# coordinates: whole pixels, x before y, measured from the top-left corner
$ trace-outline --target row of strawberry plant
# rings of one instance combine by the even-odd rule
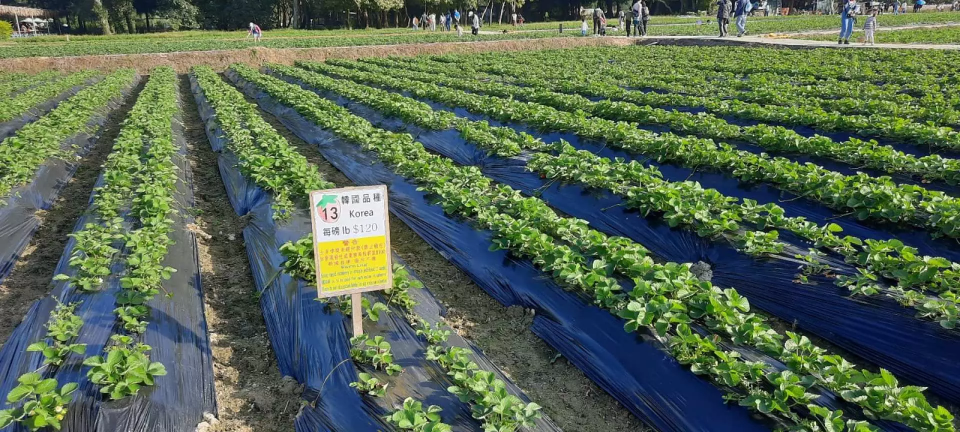
[[[155,68],[125,121],[104,166],[103,185],[97,188],[93,204],[95,219],[73,235],[77,243],[68,265],[76,271],[74,277],[64,274],[56,276],[82,292],[98,292],[111,272],[111,264],[123,250],[124,271],[118,276],[121,290],[117,293],[115,315],[125,334],[114,334],[104,356],[88,357],[83,364],[90,367],[86,376],[114,401],[139,393],[141,387],[154,385],[155,378],[167,374],[163,364],[150,361],[148,353],[151,347],[136,340],[146,331],[150,311],[147,305],[162,289],[162,281],[169,278],[174,269],[162,265],[172,241],[169,237],[174,222],[168,218],[173,211],[173,193],[178,178],[173,158],[178,150],[173,138],[172,121],[178,110],[175,73],[171,67]]]
[[[746,230],[740,221],[746,221],[762,229],[786,229],[817,245],[841,254],[847,262],[869,270],[861,279],[839,278],[837,283],[855,290],[857,294],[875,294],[882,291],[904,304],[918,308],[922,317],[936,319],[946,328],[954,328],[960,315],[957,304],[960,282],[960,266],[942,258],[918,257],[915,250],[897,241],[862,240],[854,237],[839,235],[840,227],[834,224],[819,226],[802,218],[784,216],[784,210],[772,203],[764,206],[748,201],[742,204],[713,190],[704,190],[695,182],[665,182],[656,167],[645,167],[638,163],[611,162],[584,151],[578,152],[562,142],[551,148],[533,137],[509,128],[495,128],[501,140],[495,144],[470,136],[464,126],[474,123],[445,111],[435,111],[426,104],[401,95],[285,66],[269,65],[271,70],[319,89],[331,91],[373,107],[382,112],[431,129],[458,129],[463,137],[489,153],[504,156],[515,156],[523,150],[534,151],[554,150],[560,154],[534,153],[527,168],[550,178],[581,182],[590,186],[611,190],[627,199],[627,204],[645,213],[658,212],[672,226],[690,226],[700,236],[709,238],[728,234],[742,250],[753,255],[780,252],[783,248],[774,231],[768,234]],[[891,290],[882,289],[877,283],[854,283],[875,273],[897,281],[897,287]],[[806,276],[815,268],[819,274],[827,272],[830,268],[817,259],[819,252],[814,250],[803,258],[809,262]],[[927,288],[941,294],[941,298],[926,298],[921,292]]]
[[[490,127],[486,121],[471,121],[447,111],[434,110],[428,105],[402,95],[362,85],[346,80],[335,79],[302,69],[279,65],[269,65],[269,69],[283,76],[291,78],[315,88],[333,92],[370,106],[388,115],[395,116],[414,124],[434,130],[451,129],[458,130],[463,138],[490,153],[501,156],[517,156],[523,151],[548,151],[551,147],[528,134],[506,127]],[[690,203],[691,207],[671,208],[665,205],[657,207],[656,211],[663,212],[672,227],[682,223],[690,225],[702,236],[710,237],[729,232],[735,234],[733,240],[742,246],[745,242],[744,237],[766,237],[761,233],[738,233],[739,226],[723,210],[713,213],[698,213],[694,210],[702,205]],[[781,252],[784,246],[774,240],[762,243],[758,240],[745,252],[755,255]],[[648,197],[665,193],[664,189],[646,191]],[[478,134],[473,132],[481,127],[492,132],[487,134]],[[651,179],[661,177],[655,168],[651,168]],[[668,187],[661,179],[656,186]],[[715,196],[711,199],[730,200],[725,197]]]
[[[22,127],[16,134],[0,142],[0,205],[13,188],[26,184],[32,180],[39,167],[48,159],[53,157],[66,158],[72,156],[72,148],[64,152],[62,145],[65,139],[91,130],[90,122],[96,115],[101,114],[107,104],[120,98],[126,89],[130,88],[136,75],[132,69],[119,69],[100,82],[85,89],[61,103],[53,110],[36,121]]]
[[[664,207],[677,207],[677,217],[669,223],[691,224],[698,210],[725,216],[713,224],[719,232],[742,230],[740,220],[763,229],[784,229],[812,242],[815,247],[806,254],[795,256],[804,262],[798,282],[807,283],[810,275],[829,275],[832,269],[824,260],[820,248],[841,254],[847,263],[860,267],[854,276],[836,276],[836,285],[850,289],[852,296],[884,293],[904,306],[916,308],[919,317],[938,321],[941,326],[948,329],[956,328],[960,315],[960,265],[940,257],[919,256],[915,248],[908,247],[898,240],[864,240],[850,236],[840,237],[841,228],[834,224],[819,226],[800,217],[786,217],[782,208],[772,203],[761,206],[750,200],[738,203],[712,190],[703,190],[697,183],[687,182],[664,185],[662,180],[648,168],[634,161],[628,164],[599,157],[587,151],[575,149],[563,142],[557,145],[559,155],[535,154],[528,163],[528,168],[542,173],[548,178],[587,183],[591,186],[612,191],[624,198],[628,207],[637,209],[646,214]],[[747,230],[740,241],[745,248],[765,248],[768,241]],[[895,286],[884,288],[879,282],[883,277],[896,282]],[[939,297],[928,297],[926,289],[937,293]],[[690,206],[686,213],[678,211]],[[688,201],[688,205],[677,204]]]
[[[167,128],[170,129],[169,117],[172,113],[164,108],[158,97],[164,83],[172,85],[174,76],[171,68],[167,77],[155,70],[154,77],[141,93],[117,140],[115,150],[108,157],[103,173],[104,185],[98,188],[94,203],[94,212],[110,226],[122,230],[119,214],[123,209],[123,195],[129,195],[129,188],[133,182],[130,178],[139,166],[139,155],[144,143],[144,118],[155,109],[158,116],[167,115]],[[144,345],[130,347],[121,345],[130,343],[129,338],[115,336],[111,339],[116,344],[109,349],[108,360],[97,357],[87,358],[83,365],[92,366],[87,377],[93,382],[104,386],[102,390],[116,400],[128,394],[135,394],[141,385],[151,385],[153,377],[165,374],[162,365],[151,364],[143,353],[149,348]],[[8,403],[16,403],[28,398],[20,407],[7,411],[7,415],[0,414],[0,423],[22,422],[33,430],[48,426],[59,430],[70,395],[77,387],[77,383],[68,383],[57,392],[55,379],[43,380],[41,374],[34,372],[19,377],[20,386],[14,390],[20,397],[8,397]],[[60,306],[52,313],[47,336],[53,343],[42,341],[30,345],[27,350],[41,352],[45,358],[44,364],[61,365],[71,353],[85,354],[85,345],[69,343],[79,335],[83,320],[74,314],[76,304]],[[78,241],[77,250],[88,249],[93,238],[104,241],[96,251],[112,248],[109,244],[118,238],[107,231],[97,230],[91,233],[99,224],[92,223],[72,234]],[[108,264],[93,269],[99,281],[110,273]],[[72,266],[84,259],[84,252],[76,252],[69,261]],[[76,286],[83,291],[92,291],[96,286]],[[55,280],[71,279],[63,274]]]
[[[918,102],[924,108],[911,111],[899,108],[891,108],[891,104],[881,102],[867,103],[849,99],[836,101],[827,100],[823,103],[798,99],[795,104],[784,106],[773,104],[762,105],[752,102],[766,102],[762,99],[740,98],[722,103],[714,98],[681,97],[677,95],[667,98],[651,98],[651,102],[676,106],[702,106],[712,112],[757,120],[809,126],[825,130],[852,131],[866,135],[901,140],[951,150],[960,150],[960,139],[952,128],[943,126],[956,124],[957,94],[955,90],[943,88],[943,94],[938,95],[936,89],[941,89],[940,84],[934,82],[922,84],[913,83],[909,89],[922,95]],[[891,71],[889,75],[883,75],[881,80],[886,80],[897,73]],[[683,68],[687,64],[679,64],[672,67]],[[850,95],[862,99],[865,95]],[[916,123],[908,120],[920,120],[924,123]],[[817,83],[826,87],[830,83]],[[836,93],[829,99],[837,99]],[[909,116],[900,117],[908,111]],[[622,65],[612,65],[616,69]],[[875,109],[882,106],[888,109]]]
[[[671,93],[715,98],[732,98],[748,102],[782,106],[809,106],[841,114],[874,115],[907,119],[954,127],[960,123],[960,113],[956,95],[950,96],[943,93],[923,93],[916,95],[906,93],[897,85],[842,81],[831,79],[818,80],[779,76],[767,73],[739,76],[724,73],[694,70],[675,65],[681,69],[671,69],[672,79],[667,82],[662,77],[639,76],[627,72],[622,68],[604,68],[602,73],[582,67],[584,73],[608,82],[615,81],[626,87],[650,88]],[[567,68],[561,71],[546,67],[537,71],[546,76],[568,75],[576,72],[575,68]],[[557,61],[564,61],[565,56],[558,56]],[[478,68],[488,71],[487,67]],[[521,76],[512,73],[507,75]]]
[[[242,94],[222,81],[211,68],[199,67],[193,69],[193,75],[205,97],[214,110],[217,122],[225,134],[228,148],[237,154],[241,171],[259,185],[272,193],[274,197],[283,193],[286,198],[302,204],[310,190],[336,187],[320,177],[319,173],[260,117],[255,106],[245,101]],[[501,380],[492,380],[493,390],[478,393],[479,397],[467,398],[477,406],[473,411],[494,430],[515,430],[506,419],[498,419],[498,414],[526,413],[525,425],[540,415],[536,405],[526,405],[514,396],[505,397],[497,392],[505,386]],[[403,369],[393,361],[390,344],[381,337],[374,338],[364,335],[351,340],[351,355],[355,362],[368,364],[391,375],[399,374]],[[281,247],[281,253],[287,258],[283,264],[285,271],[314,284],[315,276],[312,242],[309,237],[296,242],[290,242]],[[409,289],[420,286],[401,266],[394,268],[393,287],[385,292],[390,302],[412,313],[415,302],[408,293]],[[387,420],[404,430],[407,424],[403,420],[419,426],[416,401],[408,400],[401,409],[387,416]],[[387,383],[365,372],[352,386],[372,396],[384,396]],[[252,170],[244,166],[268,158],[275,158],[302,168],[285,172],[276,170]],[[388,309],[380,303],[370,304],[364,299],[365,317],[378,322],[380,314]],[[342,312],[350,314],[349,298],[334,300]],[[464,384],[472,384],[468,375],[450,375]],[[437,431],[447,430],[436,419],[429,421]],[[436,414],[437,410],[428,410],[428,414]],[[255,134],[244,133],[248,130],[255,130]]]
[[[60,76],[59,72],[53,71],[45,71],[40,73],[32,75],[20,75],[12,77],[8,80],[0,81],[0,96],[7,97],[11,97],[14,92],[19,92],[50,80]]]
[[[653,156],[658,160],[695,167],[712,168],[731,173],[743,181],[761,181],[818,201],[838,210],[848,211],[859,219],[871,218],[896,222],[908,222],[932,231],[934,235],[960,236],[960,201],[940,192],[931,191],[912,185],[897,185],[888,178],[874,178],[861,173],[853,176],[845,176],[812,164],[798,164],[787,159],[737,150],[726,144],[717,145],[711,140],[667,134],[656,134],[638,129],[635,124],[614,121],[587,116],[583,113],[564,111],[540,104],[469,93],[432,84],[436,75],[428,82],[425,74],[397,72],[371,65],[340,62],[358,68],[352,69],[326,64],[300,62],[300,67],[412,92],[417,96],[456,106],[501,120],[532,124],[545,130],[572,131],[583,138],[604,141],[609,145],[629,151]],[[402,79],[388,75],[399,75]]]
[[[957,80],[952,65],[951,54],[941,52],[897,51],[844,53],[830,49],[801,52],[762,48],[651,46],[640,47],[561,50],[543,51],[543,55],[548,56],[558,53],[570,53],[571,57],[558,68],[566,68],[576,63],[592,64],[598,70],[606,70],[602,64],[594,63],[591,58],[600,54],[608,56],[601,62],[634,66],[634,73],[650,68],[661,70],[700,71],[715,74],[729,74],[741,77],[764,76],[777,78],[784,88],[799,85],[821,85],[822,92],[833,90],[832,84],[846,87],[854,84],[877,85],[914,95],[921,99],[944,100],[955,108],[960,107],[957,97],[960,93],[954,84]],[[436,59],[449,64],[475,64],[498,56],[479,54],[471,56],[443,56]],[[891,65],[896,65],[898,73],[891,73]],[[541,53],[523,53],[523,56],[536,56]]]
[[[299,88],[260,74],[248,67],[235,65],[232,70],[281,102],[290,105],[309,120],[375,153],[400,174],[413,179],[425,190],[436,195],[445,211],[467,217],[494,233],[494,245],[529,259],[563,285],[591,294],[598,304],[627,319],[625,328],[630,332],[644,326],[667,339],[673,353],[697,372],[707,374],[723,386],[740,388],[742,393],[732,392],[730,397],[751,408],[793,423],[816,424],[815,420],[801,419],[795,410],[797,405],[807,405],[813,398],[804,392],[817,383],[844,395],[849,401],[874,408],[864,384],[893,377],[887,371],[878,374],[846,367],[839,371],[825,369],[826,361],[836,362],[840,357],[826,355],[804,338],[792,334],[789,343],[781,344],[783,338],[754,315],[746,315],[750,303],[733,290],[721,290],[698,280],[690,273],[688,265],[654,263],[641,246],[623,238],[611,239],[587,227],[585,222],[559,217],[542,202],[534,198],[522,198],[518,192],[503,186],[496,187],[474,167],[457,167],[450,160],[429,153],[409,135],[383,131],[335,104]],[[764,375],[764,364],[742,362],[735,353],[725,352],[712,342],[699,336],[688,325],[694,321],[743,343],[790,358],[800,356],[804,361],[787,361],[787,365],[801,371],[799,376],[791,371],[774,371]],[[920,424],[932,419],[949,427],[949,413],[943,408],[933,408],[913,397],[922,389],[905,387],[897,392],[913,396],[898,401],[895,408],[883,407],[877,416],[902,422]],[[635,279],[636,287],[627,294],[613,275],[614,270]],[[800,391],[767,392],[765,380],[776,386],[796,388]],[[569,244],[557,244],[553,234]],[[733,379],[723,371],[736,371]],[[867,427],[855,421],[852,426]]]
[[[297,204],[304,205],[308,191],[333,188],[331,183],[323,179],[315,167],[307,162],[305,158],[297,153],[258,113],[254,105],[246,101],[243,96],[223,80],[209,67],[197,67],[191,70],[193,75],[207,101],[216,112],[216,119],[227,139],[230,149],[239,159],[238,166],[241,172],[273,195],[274,219],[285,219]]]
[[[685,47],[660,47],[656,50],[648,50],[643,47],[633,51],[634,55],[662,59],[667,67],[676,64],[688,64],[698,69],[746,74],[765,73],[792,76],[810,76],[818,78],[831,78],[849,81],[866,81],[892,83],[903,85],[914,83],[934,83],[949,84],[957,81],[955,69],[952,65],[956,58],[954,53],[907,51],[866,52],[846,53],[832,49],[819,49],[811,51],[789,51],[773,49],[714,47],[692,49]],[[891,65],[897,66],[897,73],[891,73]],[[711,61],[702,61],[708,54]]]
[[[960,160],[944,158],[938,155],[917,157],[873,141],[866,142],[855,138],[841,143],[820,135],[805,137],[794,131],[780,126],[759,125],[740,127],[710,114],[694,114],[651,107],[644,99],[688,96],[647,93],[622,88],[618,83],[581,76],[574,80],[558,79],[525,78],[518,80],[521,86],[493,82],[470,71],[428,66],[419,68],[414,65],[404,65],[404,67],[433,75],[440,74],[451,78],[440,78],[438,84],[495,96],[516,98],[568,110],[580,109],[592,115],[606,119],[668,126],[674,132],[722,140],[739,139],[771,151],[790,152],[826,157],[856,166],[862,166],[888,172],[922,177],[926,180],[943,180],[950,184],[960,183]],[[580,95],[601,97],[605,100],[594,102]],[[393,69],[400,64],[395,63],[387,66]]]
[[[607,55],[613,51],[595,50],[588,52],[570,49],[569,51],[528,54],[514,54],[510,60],[490,56],[457,64],[462,68],[485,72],[510,82],[522,82],[527,78],[550,78],[588,86],[595,80],[618,83],[622,87],[646,88],[692,96],[705,96],[715,98],[732,98],[748,102],[785,106],[811,106],[843,114],[880,115],[953,126],[960,122],[960,114],[951,101],[939,94],[918,98],[902,93],[897,86],[866,83],[848,83],[832,79],[816,80],[778,76],[766,73],[743,76],[730,73],[699,70],[675,65],[668,74],[663,75],[663,65],[644,57]],[[543,66],[533,70],[524,70],[520,65],[529,61]]]
[[[75,87],[83,85],[88,81],[98,76],[98,72],[91,70],[84,70],[36,87],[14,97],[10,99],[0,106],[0,122],[8,121],[28,112],[28,110],[45,102]]]
[[[481,370],[477,364],[470,359],[465,348],[443,346],[450,334],[450,330],[442,330],[438,325],[434,327],[412,310],[417,303],[409,293],[410,289],[422,288],[422,283],[412,278],[403,266],[395,265],[392,287],[384,292],[389,302],[404,311],[404,318],[428,344],[426,359],[437,362],[455,384],[447,389],[463,402],[471,404],[471,411],[475,419],[482,421],[483,430],[502,431],[513,431],[521,427],[532,427],[541,415],[539,405],[535,403],[526,403],[518,397],[507,392],[505,383],[492,372]],[[351,357],[357,364],[365,364],[390,376],[399,375],[404,369],[394,362],[391,345],[381,336],[370,336],[366,334],[351,338]],[[283,265],[284,271],[311,284],[316,284],[312,239],[309,235],[300,241],[287,243],[280,249],[285,259]],[[403,430],[425,419],[440,431],[448,430],[440,420],[438,407],[425,412],[409,397],[400,408],[384,417],[387,421]],[[356,382],[350,384],[360,392],[375,397],[385,397],[388,382],[368,373],[360,373]],[[367,318],[375,322],[379,321],[379,315],[390,310],[380,302],[372,305],[364,298],[364,308]],[[333,299],[342,313],[349,315],[351,307],[349,297]]]

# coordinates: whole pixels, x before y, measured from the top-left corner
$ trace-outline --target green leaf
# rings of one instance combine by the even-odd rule
[[[78,389],[78,384],[73,382],[71,382],[66,384],[60,389],[60,395],[65,397],[71,394]]]
[[[35,389],[36,393],[42,394],[51,392],[57,389],[58,382],[54,379],[46,379],[37,384]]]
[[[39,382],[43,377],[38,373],[28,373],[23,375],[18,378],[18,382],[22,384],[29,385],[33,385]]]
[[[7,402],[12,404],[18,402],[22,400],[33,393],[32,387],[28,386],[21,385],[14,388],[8,393],[7,398]]]
[[[8,426],[13,422],[14,418],[11,410],[0,410],[0,430]]]

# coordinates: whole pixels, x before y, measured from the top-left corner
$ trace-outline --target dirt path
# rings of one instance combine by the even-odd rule
[[[209,327],[220,423],[209,431],[264,432],[292,431],[300,403],[298,392],[292,391],[279,372],[263,320],[242,237],[245,219],[236,215],[228,200],[217,166],[217,155],[210,149],[186,75],[181,77],[180,88],[184,114],[184,126],[194,178],[197,218],[198,246],[206,307],[205,312]]]
[[[142,80],[128,96],[122,105],[111,113],[99,131],[100,135],[91,149],[81,161],[73,177],[61,192],[51,208],[37,213],[40,222],[40,226],[8,277],[0,285],[0,342],[5,342],[34,302],[48,294],[56,267],[77,221],[88,206],[88,198],[101,171],[101,167],[108,154],[112,151],[113,144],[129,111],[133,106],[146,80]]]
[[[449,308],[445,321],[460,334],[476,343],[492,361],[511,377],[532,400],[543,406],[545,411],[558,426],[570,432],[633,432],[650,430],[617,402],[530,330],[533,317],[518,306],[507,308],[497,302],[479,287],[466,275],[446,260],[405,224],[395,219],[391,225],[391,246],[417,274],[438,299]],[[326,161],[315,147],[301,140],[280,123],[274,116],[261,110],[261,114],[275,128],[331,181],[342,187],[354,185],[342,173]]]

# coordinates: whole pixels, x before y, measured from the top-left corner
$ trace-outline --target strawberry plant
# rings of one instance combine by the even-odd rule
[[[385,419],[400,430],[408,430],[418,432],[449,432],[453,430],[449,425],[442,423],[439,413],[442,411],[440,407],[434,405],[428,406],[425,411],[422,403],[412,398],[406,398],[403,403],[402,406],[392,413],[386,416]]]
[[[351,338],[351,356],[355,362],[363,364],[368,364],[376,369],[385,371],[389,376],[400,374],[403,370],[400,366],[393,362],[393,357],[390,345],[382,336],[369,337],[371,336],[364,334]]]
[[[87,373],[87,377],[94,383],[101,386],[100,392],[106,394],[112,400],[118,400],[132,395],[136,395],[142,387],[154,385],[157,377],[161,377],[167,374],[166,368],[160,362],[151,362],[147,353],[151,348],[147,345],[134,342],[129,336],[113,335],[111,339],[112,345],[106,349],[106,358],[98,356],[87,358],[83,364],[91,368]]]
[[[441,329],[439,323],[434,327],[428,322],[422,319],[416,322],[417,326],[416,332],[417,336],[421,336],[431,345],[438,345],[446,342],[450,335],[450,331],[448,330]]]
[[[422,289],[423,285],[419,280],[411,278],[409,273],[406,268],[396,263],[393,267],[393,281],[391,287],[385,290],[384,293],[388,298],[388,302],[410,311],[416,305],[416,301],[410,296],[410,289]]]
[[[365,393],[371,396],[378,397],[384,397],[386,393],[387,383],[382,382],[377,378],[367,373],[358,373],[358,381],[350,383],[350,386],[357,389],[360,393]]]
[[[22,403],[21,407],[5,410],[0,410],[0,430],[14,423],[21,423],[32,432],[46,428],[61,430],[61,423],[67,412],[66,405],[72,400],[72,395],[79,386],[75,383],[68,383],[58,388],[58,382],[54,379],[43,379],[39,373],[27,373],[18,378],[18,386],[14,387],[7,395],[7,404],[14,404]]]
[[[41,341],[27,346],[27,352],[41,352],[45,358],[44,365],[60,366],[71,353],[83,355],[86,349],[86,344],[70,343],[77,338],[83,325],[82,319],[74,313],[79,303],[63,304],[58,301],[57,305],[48,321],[46,337],[51,342]]]

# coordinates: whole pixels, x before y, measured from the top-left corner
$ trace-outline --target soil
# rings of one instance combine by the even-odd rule
[[[344,58],[353,59],[365,57],[406,56],[431,54],[464,53],[498,51],[514,51],[536,49],[554,49],[587,46],[628,46],[639,42],[625,38],[609,37],[605,38],[556,37],[552,38],[467,42],[454,42],[307,48],[257,48],[229,50],[117,55],[102,55],[59,57],[37,57],[7,58],[0,62],[0,71],[35,73],[47,70],[74,71],[93,69],[104,71],[111,71],[121,68],[133,68],[144,74],[159,66],[169,66],[182,73],[188,72],[189,68],[196,65],[206,65],[222,71],[232,63],[244,63],[256,66],[269,62],[291,64],[296,60],[324,61],[329,58]]]
[[[247,221],[235,213],[228,200],[217,166],[217,155],[211,150],[186,76],[182,76],[180,86],[184,125],[195,188],[196,228],[202,280],[205,298],[205,312],[208,323],[213,357],[219,421],[208,431],[256,432],[293,431],[295,417],[300,407],[299,389],[281,376],[270,344],[242,238],[242,231]]]
[[[88,207],[88,198],[101,171],[101,166],[110,152],[124,120],[135,102],[144,82],[140,82],[129,94],[123,104],[111,113],[101,128],[99,137],[90,150],[82,159],[74,175],[61,192],[51,208],[37,213],[40,222],[40,226],[9,275],[0,286],[0,342],[5,342],[34,302],[47,295],[58,263],[78,219]]]
[[[529,329],[533,316],[519,306],[504,307],[485,292],[466,275],[445,259],[405,224],[395,219],[391,225],[391,244],[394,250],[415,272],[436,297],[448,308],[447,323],[461,335],[475,343],[499,367],[534,401],[544,407],[544,412],[559,426],[567,431],[590,432],[610,432],[651,430]],[[261,110],[262,116],[303,155],[318,168],[325,178],[341,187],[354,185],[343,174],[324,159],[315,147],[301,140],[272,115]]]

